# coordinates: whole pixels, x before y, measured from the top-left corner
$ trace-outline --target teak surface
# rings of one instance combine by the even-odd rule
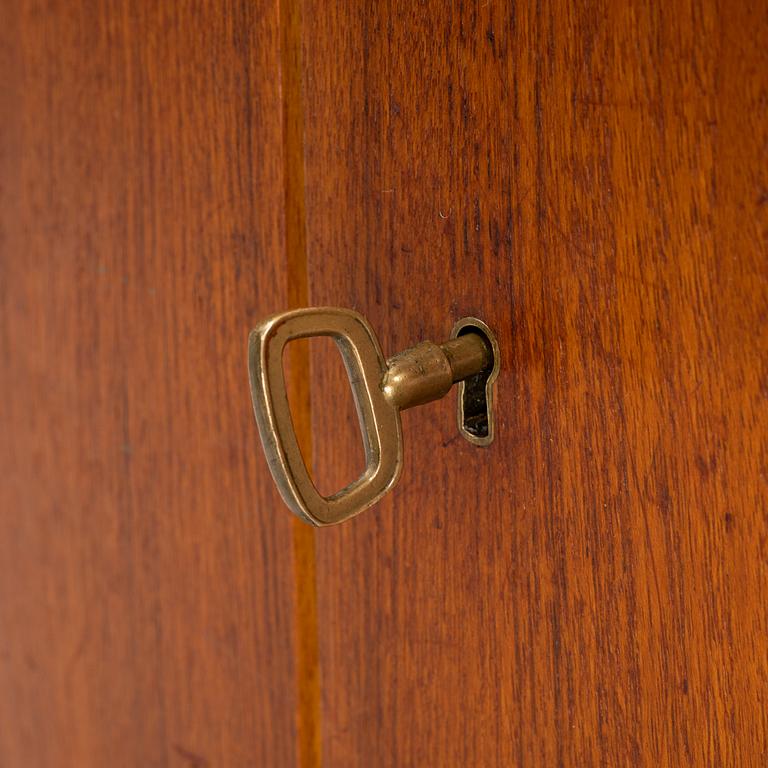
[[[0,766],[421,766],[766,765],[768,751],[768,16],[759,2],[437,3],[283,0],[187,5],[5,0],[0,39]],[[454,397],[404,414],[406,464],[399,487],[376,508],[337,528],[315,531],[291,520],[268,478],[248,400],[244,341],[251,323],[272,312],[309,303],[355,307],[370,319],[389,355],[425,338],[442,342],[459,316],[477,315],[497,331],[502,351],[495,445],[474,448],[456,434]],[[362,459],[343,371],[325,348],[295,345],[286,359],[297,428],[321,489],[339,488]]]
[[[371,320],[388,355],[425,337],[440,342],[460,316],[475,314],[497,331],[502,349],[497,441],[486,451],[457,438],[454,398],[404,414],[406,463],[400,485],[376,510],[316,536],[324,766],[472,766],[767,765],[768,751],[768,20],[764,4],[745,2],[366,3],[306,1],[303,11],[307,238],[311,303],[354,306]],[[327,402],[345,386],[316,366],[319,394],[312,404],[317,475],[331,487],[359,452]]]
[[[182,7],[167,3],[19,2],[5,0],[0,18],[0,558],[0,764],[4,768],[295,765],[297,756],[294,626],[293,521],[285,512],[263,464],[248,394],[246,344],[249,327],[262,316],[286,308],[284,180],[279,13],[275,3],[229,1]]]

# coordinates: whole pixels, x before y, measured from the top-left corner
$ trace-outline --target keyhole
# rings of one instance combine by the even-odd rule
[[[472,333],[482,336],[492,351],[492,357],[488,365],[483,370],[460,383],[458,394],[458,426],[461,433],[469,442],[481,446],[489,446],[494,438],[493,386],[499,370],[499,351],[495,336],[487,325],[476,318],[469,317],[458,320],[450,337],[457,338]]]

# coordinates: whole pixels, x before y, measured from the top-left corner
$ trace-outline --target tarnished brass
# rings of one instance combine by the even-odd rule
[[[268,318],[252,331],[249,338],[249,371],[254,412],[269,466],[282,497],[291,510],[305,521],[318,526],[332,525],[352,517],[375,503],[397,482],[402,466],[402,438],[399,411],[443,397],[455,383],[497,367],[498,351],[479,333],[465,332],[440,345],[425,341],[385,361],[375,334],[365,319],[353,310],[334,308],[309,308],[282,313]],[[366,466],[361,476],[345,488],[328,497],[321,496],[313,484],[300,452],[290,413],[282,363],[284,346],[292,339],[329,335],[336,342],[347,370],[364,441]]]
[[[478,334],[469,334],[459,339],[453,339],[439,346],[430,341],[423,342],[387,360],[387,371],[382,382],[382,389],[388,401],[402,410],[442,398],[449,391],[453,384],[488,367],[491,361],[491,349]]]

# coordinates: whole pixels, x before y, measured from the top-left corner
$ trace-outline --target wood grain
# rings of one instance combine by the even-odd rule
[[[0,516],[0,763],[4,768],[50,766],[289,766],[298,762],[293,531],[262,460],[248,400],[246,334],[258,318],[286,307],[285,210],[279,11],[277,2],[188,4],[60,2],[3,2],[0,42]]]
[[[302,90],[302,24],[300,4],[294,0],[280,0],[282,114],[284,175],[285,256],[287,292],[287,308],[293,309],[308,306],[308,289],[303,131],[304,125]],[[296,635],[295,655],[297,692],[298,764],[303,768],[317,768],[321,759],[319,655],[317,617],[315,544],[313,528],[294,518],[292,525],[294,559]],[[310,384],[310,354],[307,340],[299,340],[288,345],[285,356],[287,389],[291,404],[294,428],[306,466],[311,467],[313,453],[312,438]]]
[[[406,463],[400,487],[375,509],[340,527],[316,534],[324,765],[335,766],[765,765],[768,761],[768,155],[768,17],[763,6],[746,2],[594,3],[328,3],[306,0],[303,11],[307,244],[311,303],[356,307],[371,320],[389,354],[425,337],[441,341],[458,317],[475,313],[497,330],[502,351],[496,444],[484,451],[456,438],[453,399],[405,414]],[[345,475],[359,448],[338,438],[348,426],[327,403],[346,384],[318,359],[313,371],[315,474],[328,487]]]

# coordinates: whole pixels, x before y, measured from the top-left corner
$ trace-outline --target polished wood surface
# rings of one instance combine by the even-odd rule
[[[248,395],[246,339],[256,319],[286,307],[285,210],[279,13],[277,4],[230,2],[178,6],[151,2],[102,4],[79,2],[4,2],[0,27],[0,643],[0,764],[5,768],[137,766],[290,766],[298,762],[293,521],[283,509],[263,462]]]
[[[489,449],[474,448],[456,435],[453,398],[404,415],[406,462],[400,486],[382,504],[349,523],[316,533],[324,766],[765,765],[768,761],[768,250],[768,16],[759,2],[609,3],[307,3],[303,6],[306,215],[310,302],[355,307],[370,319],[389,354],[425,337],[440,342],[458,317],[474,313],[496,329],[502,349],[497,440]],[[318,355],[313,376],[314,455],[318,479],[331,488],[347,474],[360,449],[329,399],[346,385]]]
[[[758,3],[734,2],[609,3],[321,3],[315,0],[165,6],[151,3],[4,2],[0,45],[0,766],[417,766],[765,765],[768,753],[768,18]],[[370,318],[388,355],[426,337],[441,342],[461,315],[476,314],[496,330],[502,349],[496,444],[474,448],[456,434],[454,397],[404,414],[406,464],[399,487],[376,508],[335,529],[314,531],[291,519],[268,478],[248,400],[245,341],[252,322],[272,312],[309,303],[352,306]],[[362,451],[342,369],[324,345],[293,345],[285,359],[297,431],[321,489],[340,488],[361,464]]]

